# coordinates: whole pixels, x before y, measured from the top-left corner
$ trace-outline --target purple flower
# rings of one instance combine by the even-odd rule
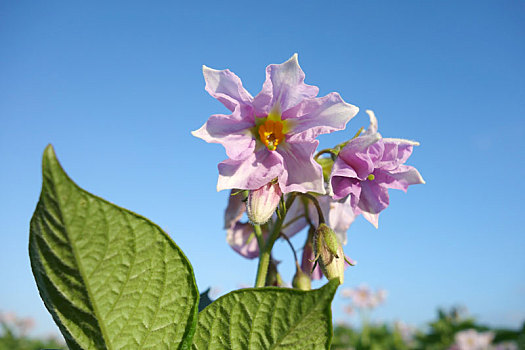
[[[228,115],[212,115],[204,125],[191,134],[211,143],[219,143],[223,145],[229,158],[219,164],[219,175],[217,190],[237,188],[241,189],[256,190],[276,178],[283,193],[295,191],[325,193],[321,166],[313,160],[312,156],[318,144],[315,138],[319,135],[343,129],[348,121],[357,114],[358,108],[344,102],[338,93],[331,93],[323,97],[317,98],[318,88],[304,83],[305,76],[298,63],[296,54],[286,62],[276,65],[269,65],[266,69],[266,78],[261,91],[257,96],[253,97],[245,90],[239,78],[228,70],[215,70],[204,66],[203,70],[207,91],[226,106],[232,113]]]
[[[361,214],[377,228],[379,213],[389,205],[388,188],[400,189],[406,192],[409,185],[425,183],[418,171],[413,167],[404,164],[411,154],[414,146],[420,145],[416,142],[402,139],[384,138],[377,132],[377,119],[372,111],[367,111],[370,117],[370,126],[364,134],[348,142],[340,152],[333,166],[330,182],[334,193],[334,199],[341,199],[349,196],[351,205],[356,215]]]

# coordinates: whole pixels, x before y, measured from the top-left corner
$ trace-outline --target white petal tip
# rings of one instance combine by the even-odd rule
[[[294,63],[295,65],[299,66],[298,59],[298,54],[296,53],[294,53],[288,60],[283,63],[284,64],[290,63]]]
[[[204,75],[206,75],[208,73],[218,72],[220,71],[209,67],[205,65],[202,65],[202,70]]]
[[[419,146],[420,144],[419,142],[405,139],[393,138],[383,138],[383,141],[388,142],[393,142],[401,144],[406,144],[414,146]]]

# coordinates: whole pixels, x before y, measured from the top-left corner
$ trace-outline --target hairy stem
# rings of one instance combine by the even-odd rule
[[[304,197],[309,199],[315,206],[317,210],[319,218],[319,224],[326,223],[323,212],[322,211],[319,203],[316,197],[308,193],[300,193],[300,195]]]
[[[265,245],[260,245],[259,258],[259,262],[257,272],[255,287],[263,287],[265,284],[266,278],[268,271],[268,266],[270,261],[271,251],[275,242],[280,235],[281,228],[286,215],[287,210],[292,204],[296,194],[292,193],[287,199],[286,203],[282,202],[278,209],[278,218],[274,225],[272,232],[268,240]]]
[[[255,235],[258,243],[259,251],[261,251],[261,250],[264,245],[264,238],[263,238],[261,229],[260,225],[256,224],[252,224],[253,226]]]
[[[283,233],[282,232],[280,236],[281,236],[289,245],[293,253],[295,261],[297,262],[298,261],[296,251],[293,245],[288,237]]]

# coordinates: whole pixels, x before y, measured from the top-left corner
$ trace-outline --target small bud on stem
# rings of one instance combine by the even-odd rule
[[[261,225],[267,222],[276,210],[282,195],[281,189],[277,183],[270,182],[258,189],[250,191],[248,196],[246,208],[247,208],[247,214],[251,222],[255,224]]]
[[[306,291],[311,290],[311,279],[308,274],[303,271],[302,270],[297,261],[296,262],[296,272],[293,278],[292,282],[292,286],[295,288]]]

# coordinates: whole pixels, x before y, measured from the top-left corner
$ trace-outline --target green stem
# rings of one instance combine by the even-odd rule
[[[270,260],[270,252],[268,251],[261,251],[259,255],[259,259],[255,288],[262,287],[265,285],[266,277],[268,271],[268,267]]]
[[[293,253],[295,261],[297,262],[298,261],[296,252],[294,247],[289,238],[283,233],[281,233],[281,237],[287,242],[291,249]]]
[[[309,199],[315,206],[317,210],[319,218],[319,224],[325,223],[326,222],[322,210],[318,201],[316,197],[308,193],[300,193],[300,195],[304,197]]]
[[[280,210],[277,221],[276,221],[271,234],[268,240],[265,245],[260,245],[259,258],[255,287],[263,287],[265,284],[268,271],[268,266],[270,261],[271,251],[275,242],[280,235],[281,228],[286,215],[287,210],[291,205],[295,198],[295,194],[291,194],[284,205],[282,205],[277,209]]]
[[[316,160],[323,154],[329,154],[333,157],[331,158],[337,157],[337,155],[334,151],[333,149],[324,149],[320,151],[314,156],[315,161]]]
[[[261,250],[264,245],[264,241],[260,225],[256,224],[252,224],[254,229],[254,233],[255,233],[258,244],[259,249],[261,252]]]

